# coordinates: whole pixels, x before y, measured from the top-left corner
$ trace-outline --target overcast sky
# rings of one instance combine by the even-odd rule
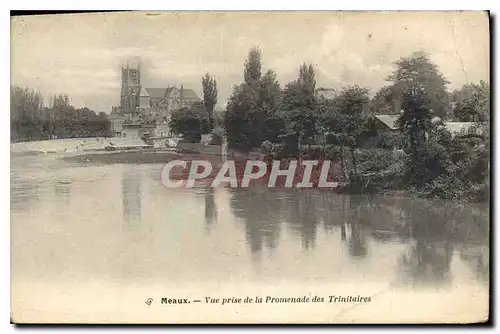
[[[233,86],[243,81],[243,63],[250,47],[256,45],[262,50],[263,73],[269,68],[275,69],[282,86],[297,77],[300,64],[307,60],[315,65],[318,86],[338,88],[346,85],[357,84],[369,88],[372,95],[384,84],[384,80],[394,68],[393,62],[418,50],[427,51],[450,83],[450,88],[456,88],[466,83],[489,79],[489,28],[487,14],[478,12],[342,12],[206,12],[156,13],[130,13],[82,14],[19,17],[12,18],[11,71],[11,83],[40,90],[48,103],[48,96],[55,93],[66,93],[75,107],[86,106],[97,111],[111,112],[111,106],[119,104],[120,84],[120,67],[129,59],[131,65],[135,64],[134,57],[141,57],[142,82],[144,87],[164,87],[175,84],[194,89],[202,99],[200,78],[207,71],[217,79],[219,90],[219,105],[224,106]]]

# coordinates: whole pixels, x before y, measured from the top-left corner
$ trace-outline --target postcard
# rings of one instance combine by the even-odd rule
[[[490,23],[489,12],[457,11],[414,12],[284,11],[195,11],[161,12],[116,12],[11,16],[10,160],[11,164],[11,322],[17,324],[427,324],[487,322],[490,315]]]

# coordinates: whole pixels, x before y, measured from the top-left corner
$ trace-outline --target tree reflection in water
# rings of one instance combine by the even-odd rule
[[[452,279],[451,270],[451,263],[454,251],[458,246],[462,248],[471,242],[485,244],[484,234],[480,232],[486,225],[476,221],[477,225],[473,221],[475,220],[473,211],[460,204],[447,202],[427,201],[414,201],[413,205],[406,207],[409,217],[409,227],[413,242],[408,251],[401,256],[400,261],[404,274],[405,282],[412,285],[427,285],[431,284],[435,286],[449,283]]]
[[[205,218],[205,224],[206,230],[209,234],[212,230],[217,220],[217,206],[215,200],[215,192],[214,188],[209,185],[204,189],[204,196],[205,210],[204,214]]]
[[[286,202],[286,198],[282,197],[283,194],[277,189],[271,189],[250,185],[247,189],[235,188],[231,188],[232,197],[231,200],[231,207],[234,212],[235,216],[243,220],[245,227],[245,235],[251,250],[252,254],[261,252],[264,246],[271,250],[275,249],[281,233],[281,221],[283,208]]]
[[[461,259],[481,277],[486,277],[489,270],[488,259],[477,251],[472,251],[463,245],[477,244],[487,250],[489,230],[484,208],[474,211],[468,206],[450,202],[437,202],[425,200],[394,198],[378,196],[349,196],[308,189],[283,189],[252,186],[246,189],[230,189],[232,194],[231,207],[235,215],[243,220],[247,242],[253,255],[259,253],[266,247],[271,250],[277,247],[282,227],[287,225],[298,235],[303,249],[312,250],[316,245],[320,224],[327,232],[340,233],[340,238],[331,240],[345,246],[349,256],[354,259],[363,259],[369,256],[369,244],[395,243],[407,245],[405,251],[397,258],[402,280],[405,284],[416,285],[428,284],[441,285],[451,282],[451,263],[454,252],[460,244],[462,251]]]

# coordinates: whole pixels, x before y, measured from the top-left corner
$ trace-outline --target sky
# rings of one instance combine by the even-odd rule
[[[300,64],[308,61],[315,66],[317,87],[336,88],[357,84],[369,89],[372,95],[386,83],[385,79],[394,69],[394,62],[419,50],[428,52],[431,59],[450,82],[449,89],[456,89],[469,82],[489,81],[489,20],[486,12],[315,12],[134,12],[24,16],[11,18],[11,83],[41,91],[47,104],[51,95],[59,93],[67,94],[75,107],[88,107],[98,112],[111,112],[111,107],[119,104],[120,86],[120,68],[128,62],[132,67],[141,59],[141,80],[144,87],[164,87],[175,85],[193,89],[202,99],[201,78],[207,72],[217,79],[219,94],[219,105],[224,108],[233,86],[243,82],[244,62],[250,48],[256,46],[262,51],[262,73],[271,68],[276,72],[282,87],[297,77]]]

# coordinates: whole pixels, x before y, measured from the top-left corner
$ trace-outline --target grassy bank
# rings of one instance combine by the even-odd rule
[[[180,155],[174,152],[162,151],[145,151],[135,150],[133,151],[127,151],[99,153],[92,153],[82,154],[64,157],[62,159],[70,162],[93,163],[108,163],[112,164],[123,163],[145,164],[158,163],[166,163],[174,159],[178,159]]]

